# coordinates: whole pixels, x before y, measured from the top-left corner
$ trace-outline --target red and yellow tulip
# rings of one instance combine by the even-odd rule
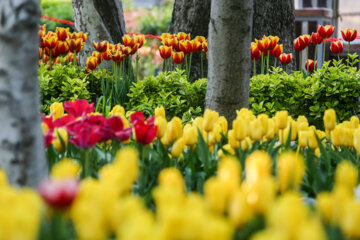
[[[184,58],[184,52],[172,52],[172,57],[173,61],[177,64],[181,64],[183,62]]]
[[[160,46],[159,51],[160,55],[163,59],[167,59],[171,57],[172,55],[172,47],[164,46]]]
[[[355,28],[351,29],[345,28],[347,29],[341,30],[341,32],[342,36],[345,41],[350,42],[355,40],[357,36],[357,30]]]
[[[90,56],[89,58],[88,56],[86,63],[87,69],[92,70],[96,69],[96,68],[98,64],[97,58],[92,56]]]
[[[319,33],[321,37],[325,39],[330,38],[333,33],[335,29],[334,26],[330,25],[321,26],[323,25],[318,25],[318,33]]]
[[[292,54],[290,53],[291,54],[282,53],[279,57],[279,59],[282,65],[288,65],[292,60]]]
[[[343,48],[343,43],[340,41],[333,41],[331,44],[330,49],[332,53],[336,54],[340,54],[342,53],[344,46]]]
[[[95,49],[99,52],[101,52],[101,53],[106,51],[108,47],[109,42],[107,41],[103,41],[101,42],[93,42],[93,45]]]

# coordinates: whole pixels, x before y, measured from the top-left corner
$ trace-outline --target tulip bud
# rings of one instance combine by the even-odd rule
[[[226,206],[228,199],[227,192],[224,186],[223,182],[221,182],[218,178],[212,177],[205,182],[204,187],[204,193],[206,201],[209,206],[210,209],[215,213],[219,214],[223,214],[226,208]]]
[[[81,167],[78,162],[68,158],[65,158],[55,164],[51,169],[51,178],[60,180],[61,179],[78,178],[80,173]]]
[[[239,141],[241,141],[245,139],[249,134],[249,129],[248,122],[245,120],[241,118],[238,118],[233,121],[233,128],[235,136],[235,138]]]
[[[230,221],[240,228],[244,226],[246,224],[251,220],[253,216],[253,212],[250,205],[249,205],[246,197],[247,197],[241,189],[237,189],[233,194],[229,202],[228,209],[228,214]]]
[[[359,118],[357,116],[353,116],[350,118],[350,122],[351,128],[355,129],[359,128],[360,124],[359,123]]]
[[[184,58],[184,52],[172,52],[172,57],[173,61],[177,64],[181,64],[183,62]]]
[[[160,55],[163,59],[167,59],[171,57],[172,53],[172,47],[164,46],[160,46],[159,51]]]
[[[331,44],[330,49],[332,53],[337,54],[341,54],[343,51],[343,47],[344,49],[343,43],[340,41],[335,41],[331,42]]]
[[[219,117],[219,114],[215,111],[209,110],[211,109],[206,109],[204,114],[203,125],[203,129],[208,132],[212,131],[213,127],[214,129],[215,124],[217,121]]]
[[[252,147],[252,142],[250,138],[249,137],[245,137],[245,139],[241,141],[241,147],[242,151],[245,151],[247,149],[251,149]]]
[[[271,164],[272,162],[270,157],[266,152],[262,151],[256,151],[246,158],[245,163],[245,169],[246,181],[250,183],[255,183],[259,181],[259,179],[267,177],[271,175]]]
[[[167,127],[167,122],[165,118],[160,116],[157,116],[155,119],[155,124],[157,127],[157,138],[160,139],[165,135]]]
[[[298,137],[298,143],[301,148],[303,148],[307,147],[308,137],[308,130],[299,130]]]
[[[292,152],[287,152],[280,155],[277,160],[277,178],[279,182],[279,188],[281,192],[284,192],[289,189],[293,189],[299,187],[300,184],[303,178],[305,170],[305,166],[303,158],[299,155]]]
[[[184,127],[184,130],[183,137],[187,146],[191,146],[197,143],[198,139],[198,129],[195,127],[190,125],[186,125],[189,127]]]
[[[310,59],[308,59],[305,63],[305,70],[306,68],[309,72],[313,72],[317,67],[317,61],[314,61]]]
[[[227,156],[222,159],[218,166],[217,173],[217,177],[222,183],[223,181],[223,185],[226,190],[228,197],[230,197],[235,190],[240,187],[242,173],[241,170],[241,166],[239,162],[235,157]]]
[[[234,149],[238,149],[240,145],[239,144],[238,140],[236,139],[234,130],[229,130],[228,135],[228,142],[230,146]]]
[[[159,107],[155,109],[155,114],[156,116],[160,116],[164,118],[166,118],[165,110],[163,106]]]
[[[279,58],[280,61],[282,65],[288,65],[292,60],[292,56],[291,52],[290,54],[286,54],[284,53],[280,55]]]
[[[62,103],[55,102],[51,104],[50,109],[50,114],[53,114],[53,120],[55,120],[63,116],[64,114],[64,112],[63,103]]]
[[[289,111],[284,110],[276,112],[275,117],[276,124],[277,124],[279,129],[282,129],[286,128],[287,124],[288,112]]]
[[[341,30],[342,37],[345,41],[350,42],[355,40],[357,36],[357,30],[355,28],[351,29],[345,28],[347,29]]]
[[[124,117],[125,115],[125,109],[120,105],[115,105],[111,111],[109,113],[110,116],[115,116]]]
[[[182,153],[184,151],[185,145],[185,140],[182,138],[180,138],[176,140],[172,147],[171,154],[174,158],[178,158]]]
[[[259,115],[258,115],[257,119],[259,119],[261,123],[262,130],[262,134],[265,135],[266,135],[268,128],[268,122],[269,118],[267,114],[261,114]]]
[[[353,137],[353,145],[356,150],[359,156],[360,154],[360,129],[356,129],[354,132]]]
[[[334,26],[330,25],[322,26],[323,25],[318,25],[318,33],[319,33],[321,37],[325,39],[330,38],[333,33],[335,29]]]
[[[336,125],[336,113],[333,109],[329,109],[325,111],[323,119],[325,128],[326,130],[330,130],[330,131],[334,129]]]
[[[344,144],[345,140],[345,128],[343,126],[337,125],[331,132],[331,140],[333,145],[338,147]]]
[[[162,187],[167,187],[175,190],[179,192],[185,192],[185,183],[181,173],[178,169],[174,168],[166,168],[161,171],[158,178],[159,178],[159,185]]]
[[[217,123],[218,123],[221,128],[221,134],[222,132],[225,136],[228,131],[228,123],[225,117],[224,116],[220,116],[218,119]]]
[[[260,120],[258,119],[256,119],[250,122],[250,135],[252,139],[252,140],[259,141],[262,139],[263,133],[262,124]]]
[[[64,147],[66,148],[68,144],[68,134],[65,128],[56,128],[53,135],[54,136],[54,140],[51,141],[52,145],[58,150],[56,151],[62,152],[65,150]]]

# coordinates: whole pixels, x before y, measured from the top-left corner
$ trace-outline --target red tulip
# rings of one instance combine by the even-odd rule
[[[77,38],[79,39],[72,39],[68,40],[69,48],[70,51],[73,52],[79,53],[81,50],[83,45],[83,41],[82,38]]]
[[[277,46],[279,39],[279,37],[275,36],[270,36],[272,35],[268,36],[268,38],[270,41],[269,49],[267,50],[271,50],[273,49]]]
[[[51,144],[52,142],[55,138],[53,134],[54,133],[53,129],[49,129],[45,135],[44,136],[44,140],[45,148],[48,148]]]
[[[305,70],[306,68],[309,72],[313,72],[314,70],[317,66],[317,60],[316,62],[312,61],[314,60],[308,59],[305,64]]]
[[[79,182],[77,179],[57,180],[53,180],[50,179],[43,181],[40,185],[38,190],[45,202],[54,208],[63,209],[69,207],[72,203],[76,197],[78,192]]]
[[[268,37],[264,36],[262,36],[264,37],[260,40],[255,39],[255,41],[257,44],[258,49],[263,53],[268,51],[270,47],[271,41]]]
[[[317,45],[322,43],[323,42],[323,38],[321,37],[319,33],[315,33],[313,32],[310,39],[311,44],[313,44]]]
[[[167,59],[171,57],[172,49],[172,47],[164,46],[160,46],[159,49],[160,55],[163,59]]]
[[[98,52],[102,52],[101,53],[106,51],[108,48],[108,46],[109,42],[107,41],[103,41],[101,42],[97,42],[99,43],[93,42],[94,49],[95,48]]]
[[[91,148],[93,147],[99,142],[103,139],[103,135],[101,131],[101,127],[94,124],[92,124],[84,122],[80,122],[79,124],[75,125],[71,132],[73,136],[70,140],[70,142],[79,148]]]
[[[193,45],[191,41],[189,40],[181,40],[179,43],[179,47],[182,52],[184,52],[185,55],[191,53],[193,48]]]
[[[172,52],[172,57],[173,61],[177,64],[181,64],[183,62],[184,58],[184,52]]]
[[[155,139],[157,132],[157,127],[154,123],[155,117],[152,117],[144,121],[144,117],[142,113],[140,112],[135,112],[131,117],[131,122],[133,123],[134,127],[136,141],[143,144],[150,144]]]
[[[291,53],[289,54],[284,53],[280,55],[279,58],[280,61],[282,65],[288,65],[292,60],[292,55]]]
[[[345,28],[347,29],[341,30],[341,32],[342,36],[345,41],[350,42],[355,40],[357,36],[357,30],[355,28],[351,29]]]
[[[295,39],[293,43],[294,47],[295,50],[298,51],[303,51],[306,47],[306,46],[302,38],[300,37],[299,37]]]
[[[67,37],[68,39],[69,28],[58,28],[60,27],[56,28],[56,34],[59,40],[62,41],[66,41]]]
[[[327,39],[325,38],[330,38],[333,33],[335,29],[334,26],[330,25],[322,26],[323,25],[318,25],[318,32],[322,38]]]
[[[75,118],[80,117],[84,114],[88,114],[93,112],[95,110],[94,105],[94,103],[89,104],[89,103],[87,100],[83,99],[78,99],[74,101],[65,101],[64,104],[64,110],[70,115],[77,117]]]
[[[343,43],[340,41],[333,41],[331,44],[330,48],[331,52],[335,54],[339,54],[342,53],[343,49]]]

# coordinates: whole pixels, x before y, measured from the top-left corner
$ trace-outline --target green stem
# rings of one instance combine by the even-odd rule
[[[350,42],[348,42],[348,65],[350,65],[350,55],[349,57],[350,53]]]
[[[52,68],[52,56],[51,51],[52,51],[50,48],[50,57],[49,55],[50,63],[50,71]],[[46,64],[46,63],[45,62],[45,64]]]
[[[308,62],[308,58],[309,60],[308,55],[309,49],[307,46],[306,50],[305,54],[306,52],[306,62]],[[306,70],[307,72],[307,77],[309,74],[309,68],[308,70],[309,66]]]
[[[205,77],[204,76],[203,65],[203,52],[201,51],[200,55],[201,53],[201,78]]]
[[[288,70],[288,66],[286,64],[285,68],[286,74]]]
[[[188,74],[188,64],[187,55],[185,55],[185,66],[186,64],[185,68],[186,67],[185,71],[186,71],[187,80],[189,81]]]
[[[314,60],[316,63],[317,59],[317,52],[318,46],[316,43],[315,48],[315,53]]]
[[[164,59],[164,72],[168,71],[167,70],[167,61],[168,60]]]
[[[275,58],[274,63],[274,68],[276,68],[277,62],[277,58]]]
[[[268,49],[267,62],[267,71],[266,71],[268,74],[269,70],[269,62],[270,56],[270,52]]]
[[[262,53],[261,55],[261,74],[265,73],[264,72],[264,57]]]
[[[73,65],[75,66],[77,62],[76,61],[76,55],[77,55],[76,51],[74,51],[73,58]]]
[[[135,72],[136,70],[135,76],[136,74],[136,83],[138,80],[138,72],[139,60],[139,56],[136,52],[136,69]]]
[[[188,78],[190,82],[191,65],[192,65],[192,57],[193,53],[190,53],[190,55],[189,59],[190,57],[189,66],[188,72],[189,70],[188,74]]]
[[[301,73],[302,63],[302,51],[299,51],[299,70]]]
[[[84,169],[83,173],[83,177],[85,178],[90,176],[91,172],[90,174],[90,149],[85,149],[84,152],[85,150],[84,157],[84,164],[83,169]]]
[[[256,62],[254,58],[253,63],[253,75],[256,76]]]
[[[325,61],[325,52],[326,42],[324,38],[323,47],[323,56],[322,67],[324,65]]]

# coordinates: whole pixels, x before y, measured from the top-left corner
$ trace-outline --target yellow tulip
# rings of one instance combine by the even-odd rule
[[[265,136],[267,140],[269,140],[273,139],[277,131],[276,128],[274,119],[268,119],[267,127],[267,131]]]
[[[63,115],[64,117],[64,112],[63,103],[61,103],[55,102],[51,104],[50,109],[50,114],[53,114],[53,120],[55,120],[62,117]]]
[[[300,184],[302,180],[304,175],[305,167],[304,161],[302,157],[292,152],[287,152],[280,155],[277,160],[277,179],[279,183],[279,188],[281,192],[285,192],[286,190],[291,189],[297,188]]]
[[[181,173],[178,169],[174,168],[166,168],[161,171],[158,178],[159,180],[159,184],[160,186],[169,188],[174,189],[179,192],[185,192],[185,183]]]
[[[252,147],[252,142],[250,138],[248,137],[245,138],[245,139],[241,141],[241,147],[242,151],[245,151],[247,149],[251,149]]]
[[[350,122],[351,128],[357,129],[357,127],[358,129],[360,125],[359,122],[360,122],[358,117],[357,116],[353,116],[350,118]]]
[[[188,125],[184,127],[183,137],[187,146],[191,146],[197,143],[198,139],[198,129],[196,127],[189,125]]]
[[[283,129],[286,128],[287,124],[288,115],[288,111],[284,110],[276,112],[275,116],[275,120],[277,124],[279,129]]]
[[[124,117],[125,115],[125,109],[120,105],[115,105],[109,113],[110,116],[115,116]]]
[[[236,226],[240,228],[242,227],[251,220],[254,214],[250,206],[247,201],[246,196],[240,188],[236,190],[235,189],[233,196],[230,198],[228,208],[228,214],[229,218]]]
[[[238,149],[240,145],[238,140],[236,139],[234,130],[229,130],[228,135],[228,142],[230,146],[234,149]]]
[[[269,118],[267,114],[262,114],[258,115],[257,119],[259,119],[261,123],[262,128],[263,132],[262,130],[262,135],[266,135],[268,131],[268,124]]]
[[[165,134],[166,132],[167,126],[167,122],[165,118],[160,116],[157,116],[155,119],[155,124],[157,127],[157,138],[161,139]]]
[[[217,112],[209,109],[206,109],[204,113],[203,122],[203,129],[208,132],[212,131],[212,130],[214,127],[216,122],[218,121],[219,115]]]
[[[75,162],[73,159],[65,158],[55,164],[51,169],[51,177],[54,179],[60,179],[73,178],[77,178],[79,175],[81,167],[80,167],[79,163]]]
[[[252,139],[256,141],[260,141],[262,138],[263,134],[262,121],[261,123],[260,119],[256,119],[250,122],[250,135]]]
[[[233,128],[235,136],[235,137],[238,141],[242,141],[243,140],[248,136],[249,136],[249,129],[248,122],[245,120],[241,118],[238,118],[233,121]]]
[[[160,116],[166,119],[166,115],[165,110],[163,106],[156,108],[155,111],[155,116]]]
[[[357,167],[352,164],[351,162],[347,161],[343,161],[337,166],[335,176],[335,182],[337,186],[342,186],[346,188],[350,191],[352,192],[355,187],[357,186],[358,182],[358,172]]]
[[[220,116],[218,119],[218,122],[217,122],[221,128],[221,133],[225,134],[225,136],[228,131],[228,123],[225,117],[224,116]]]
[[[64,147],[66,148],[68,144],[68,134],[65,128],[56,128],[53,135],[55,138],[51,143],[59,152],[63,152],[65,150]],[[63,145],[62,143],[63,141]]]
[[[270,157],[266,152],[262,151],[258,151],[254,152],[246,158],[245,163],[245,169],[246,181],[252,183],[256,183],[259,179],[267,177],[271,175],[271,166],[272,162]]]
[[[359,156],[360,154],[360,129],[356,129],[354,132],[353,137],[353,145],[356,150]]]
[[[334,129],[336,125],[336,114],[335,110],[331,109],[329,109],[325,111],[323,119],[325,128],[326,130],[330,130],[330,131]]]
[[[171,154],[174,158],[178,158],[182,153],[184,150],[185,146],[185,142],[184,138],[180,138],[176,140],[172,147]]]

